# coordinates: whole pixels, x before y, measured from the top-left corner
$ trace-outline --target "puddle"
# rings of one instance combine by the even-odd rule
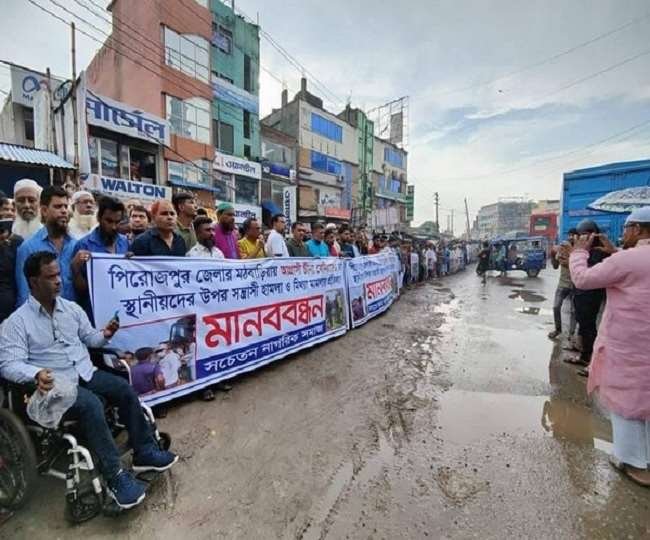
[[[533,306],[525,306],[515,309],[516,312],[525,314],[530,315],[535,315],[552,316],[553,314],[552,310],[550,309],[541,308]]]
[[[472,392],[452,389],[442,395],[440,402],[441,406],[439,420],[442,438],[446,441],[460,445],[469,445],[478,441],[502,436],[506,434],[512,436],[535,436],[542,437],[551,436],[557,439],[594,447],[602,450],[607,449],[611,436],[611,430],[608,422],[599,416],[595,415],[585,406],[554,397],[518,395],[500,393]]]
[[[519,299],[526,302],[542,302],[546,300],[546,297],[543,296],[534,291],[525,289],[512,289],[512,293],[508,297],[511,299]]]

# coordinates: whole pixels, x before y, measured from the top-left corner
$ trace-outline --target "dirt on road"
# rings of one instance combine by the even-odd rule
[[[410,290],[387,313],[345,336],[235,380],[233,390],[210,403],[188,400],[174,404],[160,426],[171,434],[181,462],[155,483],[143,506],[115,518],[100,517],[74,528],[63,521],[63,484],[57,480],[41,479],[41,488],[29,505],[0,528],[0,536],[10,538],[205,538],[280,539],[367,538],[641,538],[650,536],[650,494],[624,480],[606,464],[610,425],[591,405],[575,372],[561,363],[561,345],[549,342],[550,300],[557,278],[552,271],[535,280],[489,280],[485,286],[471,271]]]

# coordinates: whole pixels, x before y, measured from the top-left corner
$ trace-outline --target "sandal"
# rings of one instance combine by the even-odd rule
[[[581,366],[585,367],[589,365],[588,363],[583,360],[579,357],[571,356],[572,357],[564,358],[563,361],[564,362],[571,365]]]
[[[588,378],[589,376],[589,369],[587,368],[583,369],[578,370],[578,375],[584,377]]]
[[[650,488],[650,479],[646,480],[639,478],[635,475],[635,471],[632,471],[629,467],[625,467],[624,474],[631,480],[641,487]]]

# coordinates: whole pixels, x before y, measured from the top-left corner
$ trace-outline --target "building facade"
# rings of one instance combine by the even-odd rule
[[[338,221],[348,221],[351,214],[349,200],[351,202],[353,178],[353,167],[358,167],[358,148],[356,128],[324,109],[322,100],[307,90],[307,81],[303,78],[301,82],[301,89],[289,103],[286,90],[282,95],[282,107],[261,120],[263,124],[288,135],[297,141],[296,158],[298,190],[298,217],[307,222],[327,220]]]
[[[494,238],[499,236],[520,234],[527,235],[529,230],[530,215],[535,204],[531,201],[515,200],[504,200],[493,204],[482,207],[478,212],[477,218],[478,222],[478,230],[480,238],[484,239]]]
[[[91,62],[87,71],[87,85],[95,92],[166,120],[170,124],[171,136],[163,151],[156,183],[168,183],[179,189],[194,191],[205,208],[214,208],[217,201],[229,201],[242,205],[242,211],[251,206],[259,208],[261,170],[258,110],[259,80],[259,44],[258,27],[235,15],[231,7],[217,0],[163,0],[153,3],[114,0],[109,6],[113,23],[112,35]]]

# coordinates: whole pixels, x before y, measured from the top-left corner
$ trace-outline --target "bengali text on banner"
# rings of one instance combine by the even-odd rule
[[[348,327],[347,289],[344,276],[346,260],[332,258],[316,259],[300,258],[262,259],[254,261],[230,261],[207,259],[154,257],[125,259],[115,256],[94,254],[88,270],[95,324],[100,328],[118,313],[121,327],[108,346],[119,354],[103,357],[119,369],[127,363],[131,383],[146,403],[154,405],[197,390],[244,372],[250,371],[299,350],[344,334]],[[371,286],[372,277],[364,286]]]

